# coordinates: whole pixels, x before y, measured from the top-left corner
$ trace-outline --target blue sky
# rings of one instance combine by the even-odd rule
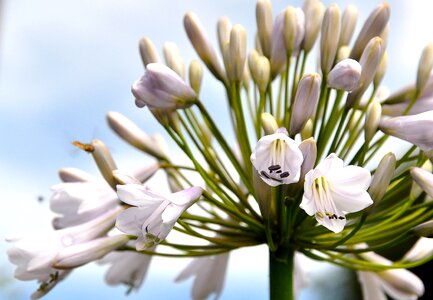
[[[98,174],[90,157],[75,150],[69,143],[74,140],[87,141],[93,138],[100,138],[109,146],[120,166],[131,166],[138,163],[147,164],[150,160],[119,140],[105,125],[105,112],[115,110],[127,115],[150,134],[161,130],[146,110],[135,108],[130,90],[131,83],[144,72],[138,53],[138,40],[143,36],[149,36],[160,50],[165,40],[177,43],[186,62],[196,57],[183,31],[182,18],[184,13],[191,10],[197,13],[211,37],[215,37],[215,25],[219,16],[226,15],[234,23],[241,23],[248,29],[250,46],[255,29],[254,0],[221,1],[111,0],[3,0],[0,45],[0,134],[2,146],[0,150],[0,181],[2,208],[0,212],[0,264],[3,275],[10,276],[13,271],[4,254],[7,245],[2,241],[8,234],[34,231],[48,224],[49,218],[47,203],[37,203],[37,196],[50,197],[49,187],[58,182],[57,171],[60,167],[73,166]],[[424,45],[433,41],[431,30],[433,21],[430,15],[433,5],[427,0],[389,1],[392,11],[387,73],[384,82],[392,90],[414,81],[418,59]],[[251,298],[262,299],[267,285],[267,263],[266,250],[246,250],[248,255],[238,254],[238,259],[231,259],[229,280],[223,298],[227,299],[242,287],[253,289]],[[102,288],[102,270],[87,267],[63,284],[65,294],[85,296],[93,284]],[[220,86],[207,73],[204,78],[202,98],[214,113],[226,114],[225,108],[219,104],[225,100]],[[163,270],[154,264],[149,274],[149,281],[141,293],[146,296],[146,290],[158,290],[157,285],[164,286],[173,279],[184,263],[175,263],[175,267],[168,267],[165,261]],[[367,15],[380,1],[337,1],[342,9],[350,2],[359,6],[360,20],[364,20]],[[244,260],[257,255],[263,256],[263,263],[253,268]],[[172,285],[167,286],[187,297],[189,286],[184,284],[180,287]],[[288,1],[273,1],[274,13],[282,10]],[[24,289],[21,294],[28,294],[35,284],[14,285]],[[75,288],[90,276],[92,280],[80,289]],[[115,288],[116,297],[122,298],[122,291]],[[291,1],[290,5],[299,5],[301,1]],[[108,294],[114,290],[106,287]]]

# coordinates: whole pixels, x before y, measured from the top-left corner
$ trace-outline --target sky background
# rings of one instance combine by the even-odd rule
[[[14,234],[34,232],[50,223],[51,216],[48,212],[49,187],[58,182],[57,169],[64,167],[76,167],[98,174],[91,157],[71,147],[73,139],[85,142],[97,137],[107,144],[119,166],[124,167],[150,163],[150,159],[124,143],[111,132],[105,122],[105,112],[119,111],[133,120],[149,134],[162,130],[145,109],[136,109],[130,90],[131,83],[143,74],[143,68],[138,52],[138,40],[144,36],[150,37],[160,51],[165,40],[177,43],[186,63],[197,57],[184,32],[182,22],[184,13],[191,10],[197,13],[213,42],[217,46],[215,28],[219,16],[227,15],[233,24],[240,23],[247,27],[250,49],[255,32],[255,0],[200,1],[138,0],[3,0],[0,22],[0,186],[2,207],[0,211],[0,275],[8,285],[0,293],[0,298],[25,299],[36,287],[36,283],[20,283],[12,280],[13,267],[7,262],[5,237]],[[392,90],[414,82],[418,59],[423,47],[433,40],[432,2],[427,0],[399,0],[389,2],[391,6],[391,27],[388,48],[388,69],[383,83]],[[231,258],[226,286],[221,299],[232,299],[241,293],[251,299],[262,299],[267,297],[267,253],[264,247],[236,251]],[[185,299],[189,297],[190,283],[176,284],[170,283],[187,261],[156,259],[152,265],[141,291],[130,299],[148,298]],[[87,298],[109,295],[110,299],[123,299],[124,289],[106,287],[103,283],[103,268],[91,266],[76,271],[68,280],[57,287],[46,299],[63,299],[81,296]],[[226,100],[221,86],[206,72],[202,89],[202,99],[214,114],[224,115],[227,109],[220,104]],[[349,3],[358,6],[360,15],[356,33],[370,11],[381,2],[370,1],[336,1],[343,10]],[[288,5],[301,5],[301,1],[273,1],[274,15]],[[304,294],[305,299],[314,294],[312,289]],[[39,195],[46,199],[42,204],[37,201]],[[319,288],[327,285],[318,278]],[[309,71],[314,71],[314,65],[308,65]],[[323,1],[328,6],[332,1]]]

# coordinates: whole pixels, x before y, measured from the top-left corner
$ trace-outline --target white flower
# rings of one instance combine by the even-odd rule
[[[407,141],[419,147],[421,150],[426,151],[433,150],[433,110],[414,115],[396,117],[381,121],[379,127],[385,133],[399,138]]]
[[[308,172],[305,177],[304,190],[304,195],[300,206],[310,216],[314,215],[316,219],[320,224],[337,233],[342,231],[346,223],[345,213],[356,212],[361,210],[372,204],[373,202],[370,196],[366,191],[371,181],[371,175],[369,171],[363,168],[356,166],[344,166],[342,160],[332,153],[314,169]]]
[[[217,299],[221,293],[224,283],[229,256],[229,253],[225,253],[217,255],[201,257],[193,259],[181,273],[176,277],[175,281],[178,282],[184,281],[190,277],[195,276],[195,277],[192,289],[192,299],[196,300],[207,299],[211,294],[215,294],[215,299]]]
[[[303,160],[303,156],[295,141],[289,137],[285,128],[279,128],[274,134],[263,136],[258,142],[250,158],[252,163],[262,179],[269,185],[274,186],[293,183],[299,181],[300,175],[300,171]]]
[[[363,294],[363,299],[368,300],[387,300],[386,294],[393,299],[400,300],[414,300],[423,295],[424,291],[424,286],[421,280],[411,272],[405,269],[392,269],[380,272],[376,272],[358,271],[357,273]],[[372,252],[361,254],[367,260],[386,265],[390,265],[392,262]]]
[[[194,203],[201,195],[203,190],[199,187],[193,187],[168,195],[159,194],[140,184],[117,185],[117,190],[119,198],[125,203],[134,207],[129,208],[123,212],[117,217],[116,226],[119,230],[131,235],[137,236],[136,249],[139,251],[151,247],[165,239],[182,213]]]
[[[429,256],[433,255],[433,239],[429,238],[421,237],[404,256],[403,260],[411,262],[429,257]]]
[[[110,253],[98,262],[101,264],[109,264],[111,265],[107,271],[105,278],[106,283],[111,286],[122,284],[129,286],[128,292],[139,289],[145,279],[150,263],[152,256],[139,253],[132,251],[116,251]],[[155,248],[149,250],[153,251]]]
[[[64,249],[71,246],[85,243],[103,235],[114,225],[115,217],[123,208],[117,208],[107,212],[99,217],[89,222],[79,225],[59,230],[45,232],[38,235],[30,235],[21,239],[9,240],[14,243],[14,247],[9,249],[7,253],[10,261],[17,266],[15,273],[16,278],[22,280],[37,280],[43,283],[40,287],[48,285],[53,282],[53,276],[57,277],[60,273],[53,267],[60,252]]]
[[[356,61],[352,59],[344,59],[335,65],[333,69],[329,72],[328,77],[328,86],[333,88],[350,92],[358,87],[362,69],[361,65]]]
[[[159,63],[151,63],[146,66],[146,73],[141,78],[134,82],[132,88],[132,92],[136,99],[136,104],[138,107],[149,106],[150,108],[169,109],[185,108],[191,106],[196,99],[196,95],[193,89],[185,83],[185,81],[175,72],[163,64]]]

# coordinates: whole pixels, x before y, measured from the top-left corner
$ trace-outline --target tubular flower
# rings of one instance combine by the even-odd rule
[[[303,160],[303,156],[295,141],[290,138],[285,128],[280,128],[273,134],[262,137],[258,142],[250,158],[252,163],[262,179],[269,185],[274,186],[298,182],[300,177],[300,171]]]
[[[168,195],[159,194],[140,184],[128,184],[126,185],[118,185],[117,190],[120,200],[129,205],[134,206],[122,212],[117,218],[116,227],[121,231],[138,237],[136,244],[137,252],[153,246],[165,239],[182,213],[200,198],[203,190],[199,187],[193,187]]]
[[[317,221],[328,229],[337,233],[342,231],[346,223],[345,213],[356,212],[361,210],[374,203],[366,190],[369,186],[371,179],[370,171],[357,166],[344,166],[343,161],[334,154],[331,154],[314,169],[308,172],[305,177],[304,190],[304,195],[300,206],[310,216],[314,215]]]

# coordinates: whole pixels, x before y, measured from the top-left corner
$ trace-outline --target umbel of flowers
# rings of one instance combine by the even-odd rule
[[[106,278],[108,285],[126,284],[129,291],[138,289],[143,281],[152,255],[195,258],[178,276],[177,282],[195,276],[192,298],[199,299],[221,294],[230,250],[266,243],[269,248],[270,299],[293,299],[302,283],[300,267],[296,261],[299,253],[310,258],[357,270],[365,299],[383,299],[385,293],[396,299],[413,299],[423,294],[423,283],[406,269],[425,263],[433,257],[432,244],[428,238],[433,236],[433,180],[431,158],[433,147],[433,46],[429,45],[423,50],[414,84],[389,96],[380,91],[387,60],[386,50],[390,9],[387,3],[378,5],[363,24],[359,33],[352,39],[357,22],[357,8],[349,6],[342,10],[335,3],[327,7],[317,0],[306,0],[302,8],[288,7],[275,14],[268,0],[259,0],[256,5],[257,26],[254,49],[247,50],[247,30],[223,17],[217,23],[218,49],[212,45],[197,15],[189,11],[184,18],[185,31],[200,60],[192,60],[187,69],[176,45],[170,42],[164,45],[162,60],[150,38],[143,38],[138,45],[146,72],[131,86],[136,105],[150,110],[167,134],[190,161],[182,164],[169,151],[161,135],[150,136],[121,114],[111,111],[107,116],[109,126],[126,142],[155,158],[155,164],[128,171],[118,168],[107,148],[100,140],[94,140],[89,144],[73,143],[92,155],[104,179],[96,178],[80,170],[68,168],[60,170],[61,183],[54,186],[50,206],[57,215],[50,232],[13,241],[14,245],[8,252],[10,261],[17,266],[15,277],[22,280],[37,280],[41,285],[32,297],[37,298],[45,294],[74,269],[92,261],[99,261],[110,265]],[[200,98],[201,83],[204,73],[203,64],[226,92],[226,116],[230,123],[222,122],[206,106],[209,100]],[[164,171],[172,192],[165,192],[158,186],[149,187],[146,182],[154,173]],[[401,253],[391,261],[381,256],[405,245],[407,249],[420,236],[419,240],[407,254]],[[407,141],[398,152],[387,143],[391,136]],[[308,70],[307,59],[316,60],[315,45],[319,48],[319,70]],[[176,243],[169,234],[189,236]],[[191,182],[191,173],[201,178],[201,182]],[[227,130],[232,130],[234,139],[228,139]]]

